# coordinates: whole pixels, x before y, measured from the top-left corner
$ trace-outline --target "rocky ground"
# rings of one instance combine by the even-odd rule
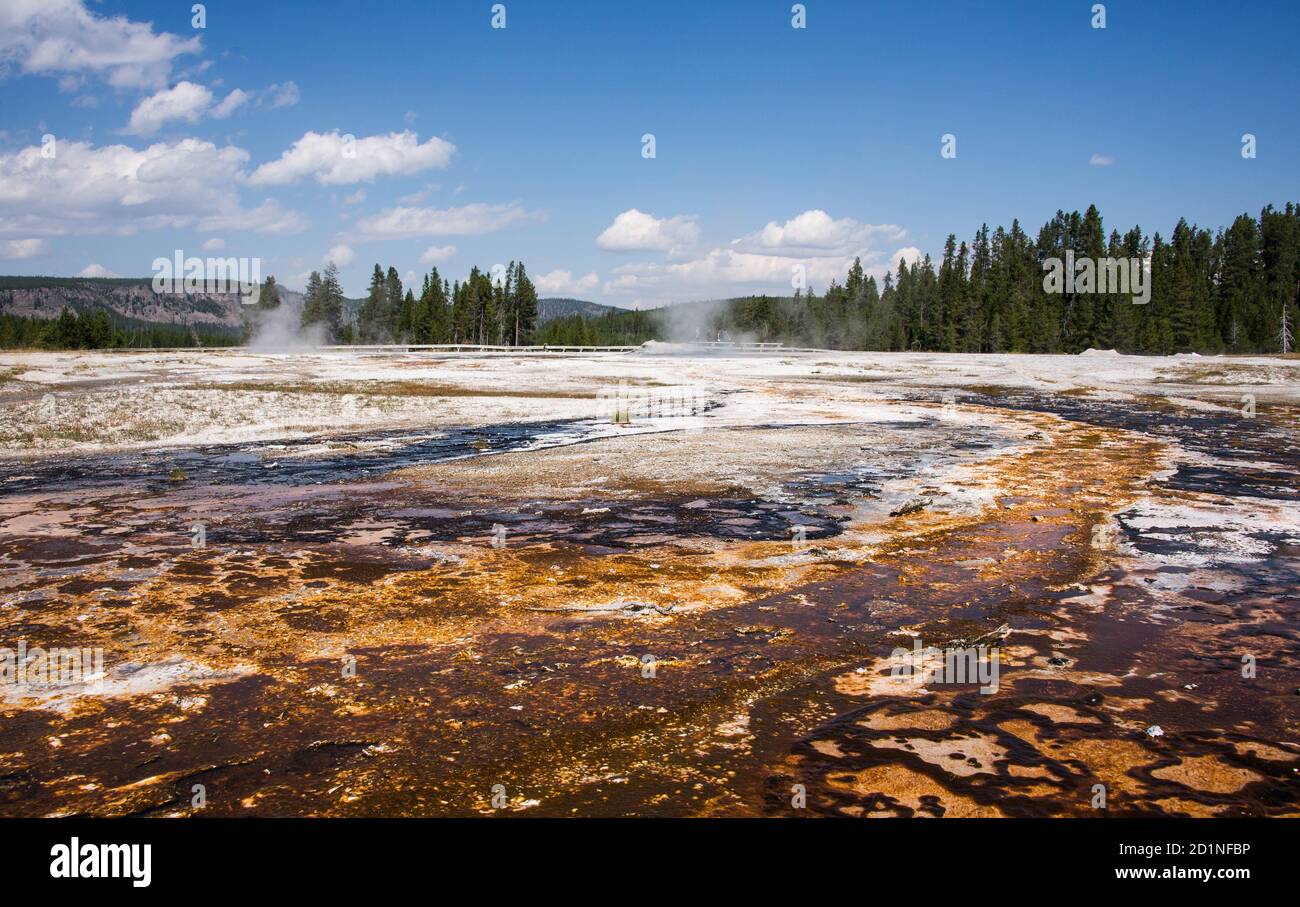
[[[566,357],[205,353],[0,354],[0,646],[102,648],[105,678],[0,683],[0,814],[15,815],[981,815],[1298,815],[1300,751],[1298,408],[1300,361],[1276,358],[838,354],[708,357],[657,344],[641,353]],[[996,684],[900,678],[899,665],[927,647],[997,653]]]

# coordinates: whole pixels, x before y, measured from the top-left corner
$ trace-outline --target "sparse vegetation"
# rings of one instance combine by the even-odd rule
[[[543,389],[474,387],[409,380],[396,381],[330,382],[306,382],[246,381],[193,384],[190,389],[203,390],[269,392],[292,394],[320,394],[380,397],[499,397],[595,399],[595,391],[564,391]]]

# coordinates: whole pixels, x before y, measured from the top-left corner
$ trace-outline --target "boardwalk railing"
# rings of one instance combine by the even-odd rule
[[[784,345],[780,342],[721,341],[697,341],[685,344],[692,347],[698,347],[711,350],[748,352],[782,351]]]
[[[516,355],[558,353],[630,352],[638,350],[640,346],[563,346],[557,345],[521,346],[470,344],[385,344],[381,345],[340,345],[319,347],[320,351],[335,352],[436,352],[507,353]]]
[[[267,349],[251,350],[246,346],[192,347],[160,348],[108,348],[98,352],[123,353],[194,353],[228,351],[232,352],[283,353],[353,352],[362,353],[403,353],[414,352],[531,355],[609,353],[627,353],[639,351],[644,346],[594,346],[560,345],[521,346],[470,344],[373,344],[369,345],[333,345],[300,349]],[[683,350],[719,353],[829,353],[834,351],[815,348],[790,347],[778,342],[698,341],[675,344]]]
[[[516,355],[559,353],[623,353],[641,350],[642,346],[574,346],[558,345],[524,346],[470,344],[382,344],[378,345],[342,345],[321,347],[322,351],[359,352],[437,352],[460,353],[504,353]],[[825,352],[814,348],[787,347],[780,342],[713,341],[695,341],[678,344],[689,351],[758,353]]]

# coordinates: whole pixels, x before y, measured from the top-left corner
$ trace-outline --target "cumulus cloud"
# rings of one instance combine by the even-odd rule
[[[400,239],[427,236],[450,235],[476,235],[494,232],[514,225],[545,220],[545,212],[525,210],[518,202],[497,204],[474,203],[462,206],[443,209],[412,207],[394,207],[358,221],[356,229],[362,239]]]
[[[244,230],[274,233],[296,232],[307,227],[306,218],[271,201],[249,211],[242,208],[237,189],[244,180],[249,152],[234,146],[221,147],[194,138],[174,142],[159,142],[138,150],[119,144],[97,147],[81,141],[61,141],[55,159],[43,158],[39,147],[31,146],[10,154],[0,152],[0,236],[33,236],[107,234],[129,235],[145,230],[194,226],[211,233]]]
[[[198,53],[202,47],[199,37],[182,38],[166,32],[156,33],[150,23],[133,22],[124,16],[101,16],[87,10],[83,0],[5,0],[0,6],[0,62],[14,62],[23,73],[53,76],[87,73],[103,76],[114,87],[156,87],[166,83],[175,59],[181,55]]]
[[[887,262],[889,269],[895,271],[900,261],[910,266],[920,262],[924,257],[924,253],[918,248],[913,246],[909,246],[898,249]]]
[[[1089,160],[1089,164],[1093,166],[1109,166],[1115,163],[1115,158],[1109,154],[1094,153]]]
[[[697,243],[700,237],[700,229],[693,218],[683,215],[662,219],[634,208],[618,214],[611,225],[598,236],[596,242],[601,249],[612,251],[663,251],[675,254]]]
[[[36,257],[45,253],[48,249],[48,244],[45,240],[37,238],[0,240],[0,260],[8,261],[21,260]]]
[[[208,87],[188,81],[183,81],[170,88],[162,90],[142,100],[133,111],[124,132],[136,135],[151,135],[168,122],[176,120],[193,123],[206,115],[219,119],[226,118],[250,99],[248,93],[236,88],[217,104],[213,104],[215,97]]]
[[[345,244],[340,244],[331,248],[326,254],[322,261],[323,265],[332,262],[340,268],[346,267],[354,263],[356,259],[356,254],[354,250]]]
[[[204,86],[187,81],[183,81],[171,88],[162,90],[142,100],[133,111],[125,131],[137,135],[148,135],[155,132],[168,121],[179,120],[194,123],[212,103],[213,96],[210,90]]]
[[[344,205],[354,205],[359,204],[366,199],[366,192],[364,188],[359,188],[353,193],[347,196],[342,200]]]
[[[380,175],[408,175],[432,168],[446,168],[456,149],[454,145],[436,136],[421,144],[416,133],[410,131],[350,139],[336,130],[329,133],[307,132],[276,160],[263,164],[252,173],[251,182],[255,185],[283,185],[311,176],[321,185],[343,185],[362,181],[371,182]]]
[[[796,266],[803,268],[810,282],[824,286],[832,279],[842,280],[852,259],[821,257],[807,259],[743,252],[728,248],[714,248],[701,257],[681,262],[624,265],[614,270],[615,276],[605,286],[611,292],[651,293],[703,298],[747,292],[751,290],[786,295],[793,293],[792,282]]]
[[[115,278],[120,276],[97,263],[88,264],[88,265],[79,272],[77,276],[84,278]]]
[[[214,118],[223,119],[231,115],[236,109],[249,101],[250,95],[242,90],[237,88],[231,91],[223,100],[212,109],[211,114]]]
[[[558,269],[533,278],[537,291],[542,294],[557,295],[571,295],[588,293],[597,288],[600,282],[598,276],[594,271],[576,279],[569,270]]]
[[[448,260],[458,251],[454,245],[441,246],[431,245],[422,253],[419,259],[420,263],[426,265],[430,265],[444,262]]]
[[[922,254],[914,247],[902,247],[890,257],[884,250],[906,236],[905,229],[892,225],[869,225],[850,218],[835,219],[815,208],[783,223],[769,222],[763,229],[680,261],[629,263],[616,268],[603,287],[606,293],[628,296],[637,306],[696,299],[720,298],[757,293],[792,295],[796,274],[817,290],[824,290],[832,280],[842,282],[855,257],[860,259],[866,272],[880,280],[902,257],[910,262]]]
[[[772,221],[756,232],[732,242],[737,248],[762,254],[837,255],[842,256],[855,249],[866,246],[879,239],[900,240],[907,234],[902,228],[891,224],[875,225],[862,223],[850,218],[835,219],[821,209],[810,209],[781,224]]]
[[[202,245],[202,249],[205,251],[219,251],[225,248],[226,243],[224,239],[216,237],[212,237],[205,241]]]

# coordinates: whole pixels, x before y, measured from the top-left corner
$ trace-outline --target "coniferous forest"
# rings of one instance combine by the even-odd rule
[[[1098,208],[1057,214],[1032,238],[1016,220],[1007,228],[982,226],[968,242],[949,234],[940,260],[900,261],[878,281],[856,260],[843,279],[783,296],[763,295],[708,302],[685,302],[657,309],[569,315],[538,323],[538,294],[522,262],[513,262],[496,276],[475,267],[465,279],[451,282],[434,268],[422,278],[419,295],[404,286],[396,268],[375,266],[366,295],[352,316],[334,264],[310,275],[301,311],[301,327],[319,326],[326,342],[347,344],[434,343],[510,345],[637,345],[649,340],[745,339],[816,348],[900,351],[1074,353],[1096,347],[1132,353],[1273,353],[1294,351],[1300,300],[1300,205],[1288,202],[1281,210],[1268,205],[1257,218],[1243,213],[1226,228],[1214,231],[1180,220],[1167,236],[1133,228],[1106,232]],[[47,321],[10,315],[0,316],[0,347],[78,348],[224,345],[239,341],[237,334],[112,320],[103,312],[81,314],[65,309],[60,318]],[[1141,258],[1149,267],[1150,302],[1135,305],[1131,293],[1046,292],[1043,263],[1069,251],[1082,258]],[[253,322],[282,303],[275,277],[268,277],[253,308]]]
[[[353,325],[343,318],[343,295],[334,265],[328,265],[323,275],[312,271],[306,290],[302,315],[302,326],[324,325],[329,338],[334,342],[363,344],[404,343],[441,343],[525,345],[531,343],[537,316],[537,294],[522,262],[511,262],[497,281],[475,266],[465,281],[450,283],[434,268],[423,277],[420,295],[404,288],[396,267],[375,266],[369,287]],[[264,289],[257,306],[262,309],[280,304],[273,291],[269,299]]]
[[[1065,353],[1102,348],[1134,353],[1166,354],[1186,351],[1260,353],[1293,351],[1300,277],[1300,206],[1289,203],[1281,210],[1266,206],[1258,218],[1242,213],[1228,228],[1216,231],[1179,221],[1169,235],[1144,233],[1140,227],[1106,233],[1100,212],[1093,205],[1085,212],[1059,213],[1032,237],[1014,220],[1009,228],[982,226],[969,242],[948,236],[941,261],[901,262],[878,283],[856,261],[842,282],[798,292],[792,297],[754,296],[704,304],[699,318],[685,319],[667,309],[561,319],[542,326],[537,342],[606,344],[643,342],[652,333],[655,339],[747,339],[837,349]],[[1149,263],[1150,302],[1135,305],[1130,294],[1046,293],[1043,262],[1068,251],[1093,258],[1141,258]],[[704,326],[697,336],[683,337],[671,327],[684,321]]]
[[[163,325],[110,316],[104,309],[80,312],[65,307],[58,317],[50,319],[0,313],[0,349],[36,348],[57,349],[149,349],[195,347],[236,346],[241,341],[238,331],[217,329],[209,326]]]

